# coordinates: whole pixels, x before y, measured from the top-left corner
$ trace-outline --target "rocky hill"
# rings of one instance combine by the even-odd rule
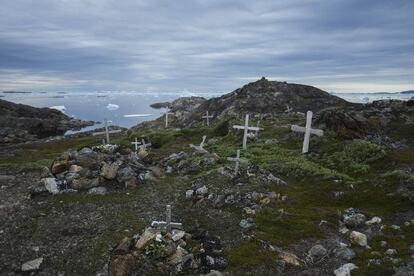
[[[213,98],[203,103],[195,111],[204,114],[207,110],[211,113],[215,113],[219,117],[226,115],[236,115],[242,113],[259,113],[264,114],[269,113],[271,114],[285,112],[288,107],[293,111],[306,112],[307,110],[318,111],[324,108],[335,106],[350,106],[352,104],[338,97],[332,95],[324,91],[314,87],[305,85],[274,81],[270,81],[263,77],[259,80],[243,86],[230,93],[217,98]]]
[[[71,118],[61,112],[60,111],[48,108],[38,108],[22,104],[18,104],[3,100],[0,100],[0,144],[17,143],[51,136],[62,135],[69,130],[75,130],[89,125],[93,125],[93,122],[87,122]]]

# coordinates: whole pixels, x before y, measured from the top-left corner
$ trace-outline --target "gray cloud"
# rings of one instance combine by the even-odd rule
[[[14,0],[2,3],[0,11],[0,89],[51,90],[133,90],[180,91],[186,89],[193,91],[229,91],[261,76],[267,76],[272,79],[311,84],[327,90],[342,91],[395,91],[414,88],[414,11],[414,2],[410,0],[382,1],[337,0],[327,1],[318,0],[262,1],[227,1],[213,0],[207,1],[127,0],[123,1],[103,0],[46,0],[40,1]]]

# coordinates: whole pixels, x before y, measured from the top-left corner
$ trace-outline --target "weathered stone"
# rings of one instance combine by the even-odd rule
[[[351,271],[358,268],[357,266],[352,263],[348,263],[343,265],[342,266],[334,271],[335,276],[349,276],[351,275]]]
[[[361,213],[358,212],[358,210],[351,208],[350,208],[345,211],[346,212],[343,217],[343,220],[346,226],[351,227],[357,227],[363,225],[366,219],[365,215]]]
[[[319,244],[315,245],[308,251],[308,253],[309,257],[313,260],[318,260],[325,256],[327,253],[328,252],[326,248]]]
[[[205,185],[201,187],[196,190],[196,194],[198,195],[202,195],[203,196],[207,194],[208,194],[208,189]]]
[[[129,275],[133,266],[134,262],[134,258],[132,254],[127,254],[125,255],[115,255],[111,256],[109,266],[109,276],[124,276]]]
[[[174,229],[172,232],[172,240],[175,242],[183,238],[185,234],[185,231]]]
[[[101,169],[100,175],[106,179],[111,180],[115,179],[116,178],[119,167],[121,164],[121,162],[117,161],[118,162],[109,163],[103,162],[103,165]]]
[[[52,174],[58,174],[63,172],[67,170],[69,165],[68,160],[58,160],[53,162],[51,169]]]
[[[189,253],[184,249],[178,246],[175,253],[168,258],[168,263],[175,265],[183,262],[183,257]]]
[[[116,246],[112,253],[116,255],[124,255],[130,253],[132,244],[132,240],[130,238],[126,237]]]
[[[81,172],[83,168],[82,167],[75,164],[70,166],[68,171],[71,173],[77,173]]]
[[[88,194],[99,195],[106,195],[108,192],[106,188],[104,187],[94,187],[88,190]]]
[[[288,264],[294,266],[300,266],[300,261],[298,257],[295,254],[287,252],[281,252],[280,255],[279,255],[282,260]]]
[[[138,153],[138,155],[139,159],[143,160],[144,159],[149,155],[148,151],[142,148],[141,148]]]
[[[194,194],[194,190],[190,190],[192,189],[186,191],[186,198],[192,198],[193,197],[195,193]]]
[[[368,221],[365,222],[366,225],[378,224],[382,222],[382,219],[379,217],[375,216],[373,217]]]
[[[134,177],[134,178],[129,179],[125,181],[125,188],[135,188],[137,187],[139,183],[137,178]]]
[[[146,228],[144,232],[140,237],[138,241],[136,242],[135,246],[137,250],[141,250],[152,241],[155,237],[157,233],[157,231],[151,228]]]
[[[43,257],[41,257],[27,262],[23,264],[22,263],[21,269],[23,272],[34,271],[39,270],[41,265],[43,261]]]
[[[413,276],[414,274],[414,261],[411,261],[405,265],[401,265],[396,271],[396,273],[392,276]]]
[[[253,227],[253,224],[251,219],[249,218],[247,219],[242,219],[239,224],[239,226],[245,229],[249,229],[249,228]]]
[[[120,168],[118,169],[117,174],[117,181],[121,183],[136,177],[136,173],[135,172],[130,166],[125,166],[127,167]]]
[[[356,231],[352,231],[350,235],[350,239],[352,243],[357,244],[363,247],[366,247],[368,245],[367,242],[367,238],[365,234]]]
[[[397,250],[395,249],[389,249],[385,251],[385,254],[389,256],[392,256],[397,254]]]
[[[79,190],[88,189],[99,186],[99,178],[90,179],[84,178],[80,178],[78,179],[74,179],[72,182],[71,187],[74,189]]]
[[[42,181],[44,185],[48,192],[50,192],[52,194],[58,194],[59,192],[59,188],[57,182],[55,178],[43,178]]]

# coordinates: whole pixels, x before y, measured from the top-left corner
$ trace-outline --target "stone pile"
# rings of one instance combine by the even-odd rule
[[[136,235],[132,238],[125,238],[111,251],[108,267],[109,275],[140,275],[144,273],[147,275],[166,275],[212,273],[209,275],[221,275],[220,271],[224,270],[227,266],[227,261],[223,255],[221,242],[219,238],[210,236],[207,231],[199,230],[190,231],[189,233],[182,230],[174,229],[170,233],[164,230],[148,227],[144,231],[141,235]]]
[[[136,187],[140,184],[152,179],[151,170],[147,168],[143,161],[139,157],[139,155],[117,145],[102,145],[92,148],[86,147],[79,150],[70,150],[65,152],[52,163],[50,170],[52,177],[42,178],[40,186],[44,187],[47,191],[53,194],[83,190],[87,190],[90,194],[107,194],[105,186],[114,188],[125,187]]]
[[[162,160],[159,165],[165,168],[166,173],[175,173],[186,174],[191,172],[195,172],[201,170],[201,169],[215,164],[220,158],[215,154],[211,154],[207,152],[204,153],[196,152],[192,155],[190,155],[184,152],[180,152],[178,153],[174,153],[167,157]]]

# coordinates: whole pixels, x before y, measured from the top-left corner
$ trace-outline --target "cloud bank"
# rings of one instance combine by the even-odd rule
[[[44,0],[40,1],[14,0],[3,2],[0,11],[0,90],[54,91],[58,90],[79,91],[110,90],[161,91],[230,91],[249,81],[265,76],[275,80],[311,84],[330,91],[396,91],[414,88],[414,2],[410,0],[349,0],[345,1],[335,0],[246,1],[194,0],[171,1],[165,0]]]

